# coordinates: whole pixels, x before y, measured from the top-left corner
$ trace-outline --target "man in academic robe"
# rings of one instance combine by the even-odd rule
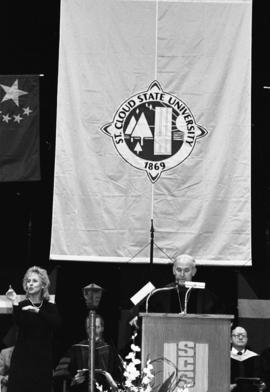
[[[175,258],[172,270],[174,277],[174,281],[165,287],[165,290],[162,290],[153,294],[149,301],[149,312],[170,313],[185,313],[183,312],[198,314],[213,314],[222,313],[223,309],[217,297],[211,292],[207,288],[203,289],[192,289],[190,290],[185,286],[186,282],[192,281],[197,271],[195,259],[191,255],[182,254]]]
[[[61,359],[55,370],[54,375],[55,380],[62,379],[67,382],[71,391],[82,392],[88,392],[88,365],[89,345],[88,338],[76,344],[72,345],[65,355]],[[103,340],[104,322],[100,315],[96,315],[95,336],[95,381],[102,385],[105,390],[117,390],[117,385],[114,378],[120,377],[120,360],[114,348]],[[88,332],[89,326],[89,319],[87,316],[86,323],[86,332]]]
[[[231,359],[231,390],[234,392],[254,392],[258,390],[259,381],[255,379],[260,377],[260,368],[259,355],[255,352],[248,349],[247,348],[248,337],[247,332],[244,328],[238,326],[232,330],[231,339],[231,351],[230,355]]]

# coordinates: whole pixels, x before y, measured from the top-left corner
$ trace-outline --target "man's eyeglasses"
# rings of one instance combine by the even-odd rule
[[[233,337],[238,337],[247,338],[247,335],[242,333],[238,333],[240,334],[232,334]]]

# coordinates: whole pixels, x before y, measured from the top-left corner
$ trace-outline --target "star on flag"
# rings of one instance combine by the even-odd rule
[[[2,87],[6,93],[1,102],[3,102],[11,99],[12,100],[13,100],[16,105],[19,106],[19,97],[22,95],[28,94],[28,92],[21,90],[18,87],[18,79],[16,79],[12,86],[8,86],[3,84],[0,84],[1,88]]]
[[[10,119],[11,121],[11,117],[9,117],[9,114],[4,115],[2,116],[3,118],[2,122],[3,121],[7,123],[9,122]]]
[[[27,108],[23,108],[23,114],[29,116],[32,111],[29,106]]]
[[[23,119],[20,115],[19,113],[18,115],[14,115],[14,121],[18,123],[21,123],[19,122]]]

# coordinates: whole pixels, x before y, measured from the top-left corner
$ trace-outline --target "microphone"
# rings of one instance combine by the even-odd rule
[[[146,313],[148,313],[148,306],[150,297],[154,294],[158,292],[172,290],[177,288],[177,283],[174,284],[170,286],[159,288],[158,288],[154,290],[147,296],[146,303]]]
[[[187,290],[185,295],[184,310],[185,315],[187,312],[187,306],[190,293],[191,290],[194,289],[205,289],[205,283],[203,282],[186,281],[185,280],[184,285],[188,290]]]
[[[205,289],[205,282],[199,282],[189,281],[185,281],[184,285],[186,288],[197,289]]]

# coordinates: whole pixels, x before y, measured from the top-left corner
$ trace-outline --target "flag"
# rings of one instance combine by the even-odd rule
[[[246,329],[248,334],[248,344],[255,352],[259,353],[269,345],[270,314],[270,301],[264,281],[264,277],[259,273],[252,271],[250,274],[238,273],[238,325]]]
[[[171,0],[144,1],[138,0],[63,0],[61,4],[56,143],[52,233],[50,258],[54,260],[67,260],[113,262],[149,262],[149,250],[151,219],[154,227],[154,263],[168,263],[178,253],[191,253],[199,265],[251,265],[250,151],[251,43],[251,15],[252,5],[250,0]]]
[[[39,135],[39,76],[23,75],[1,75],[0,78],[0,182],[27,181],[35,181],[40,179]]]

